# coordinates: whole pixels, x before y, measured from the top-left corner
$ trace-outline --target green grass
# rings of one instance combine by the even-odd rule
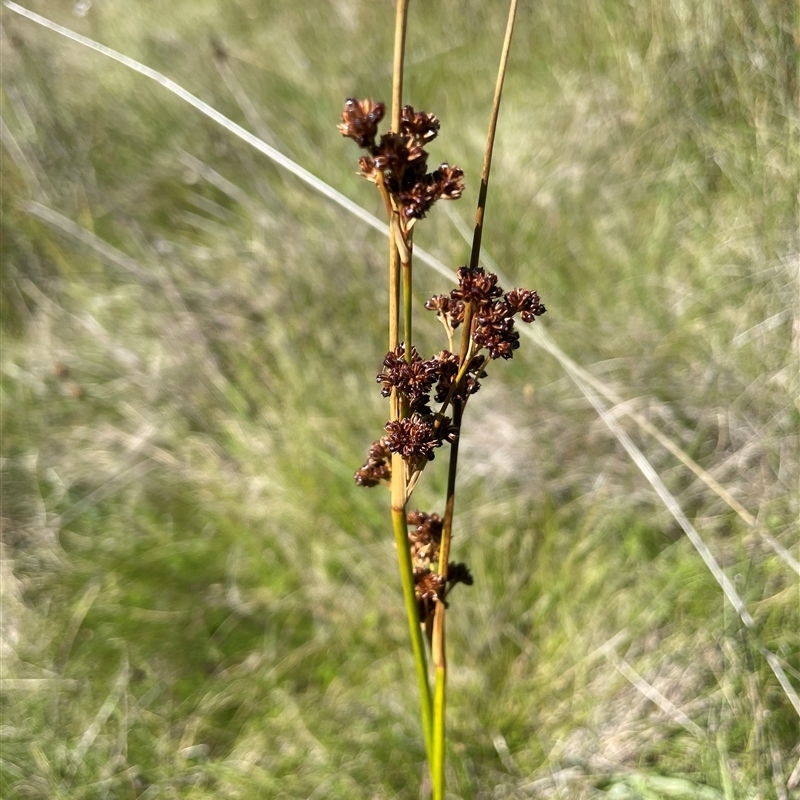
[[[3,10],[2,57],[2,562],[0,795],[10,798],[416,798],[424,769],[416,693],[384,492],[357,490],[351,478],[387,415],[373,379],[385,350],[385,242],[147,79]],[[797,555],[798,414],[798,18],[791,2],[626,4],[594,2],[527,5],[520,17],[501,118],[484,245],[515,284],[538,289],[549,311],[540,321],[564,350],[652,421],[759,517],[759,528]],[[768,647],[800,690],[800,594],[792,567],[685,468],[626,419],[622,420],[715,554],[759,625],[761,641],[745,630],[700,558],[643,477],[556,361],[526,339],[511,364],[495,369],[467,413],[454,549],[475,573],[476,585],[453,596],[450,630],[449,793],[461,798],[783,798],[797,759],[797,714],[759,650]],[[282,149],[307,168],[378,214],[378,197],[355,173],[354,149],[335,130],[344,96],[389,97],[392,16],[386,5],[343,2],[297,6],[239,0],[235,3],[95,3],[83,19],[62,8],[58,21],[161,70],[243,125],[247,121],[213,61],[212,34],[228,48],[230,67]],[[454,210],[471,219],[505,11],[488,3],[411,5],[407,97],[443,120],[432,156],[464,167],[469,190]],[[467,259],[467,247],[440,208],[416,233],[417,242],[455,268]],[[131,259],[113,258],[31,213],[31,200],[50,208]],[[414,500],[440,514],[445,462],[436,461]],[[608,647],[698,728],[656,706],[623,673]],[[418,300],[450,288],[420,263]],[[421,350],[443,347],[431,317],[417,321]]]

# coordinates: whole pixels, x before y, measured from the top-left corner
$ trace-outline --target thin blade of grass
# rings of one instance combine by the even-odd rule
[[[603,645],[602,651],[615,667],[639,692],[656,705],[676,723],[700,739],[705,737],[706,733],[682,711],[633,669],[627,662],[621,659],[611,645]]]
[[[60,25],[13,2],[6,0],[5,5],[8,9],[50,30],[116,61],[161,85],[247,143],[314,189],[335,202],[371,227],[388,236],[388,226],[367,212],[354,202],[253,134],[234,122],[166,76],[129,57]]]

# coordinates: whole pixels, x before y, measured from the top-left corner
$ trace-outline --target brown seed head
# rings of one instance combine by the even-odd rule
[[[368,487],[376,486],[381,483],[388,483],[391,479],[391,454],[386,444],[386,438],[382,437],[371,445],[367,462],[355,474],[354,478],[357,485]]]
[[[350,97],[345,103],[344,109],[341,115],[342,122],[338,127],[343,136],[353,139],[361,147],[367,149],[374,147],[378,129],[378,123],[383,119],[385,112],[385,104],[367,99],[360,101]]]
[[[416,141],[426,143],[433,140],[438,134],[440,127],[440,123],[435,115],[422,112],[415,112],[412,106],[407,105],[403,107],[401,114],[401,130],[403,133],[413,137]]]
[[[390,452],[401,454],[405,460],[412,464],[433,460],[434,456],[434,450],[442,445],[444,441],[452,441],[455,435],[451,419],[445,418],[436,430],[432,416],[415,413],[408,417],[403,419],[386,422],[385,429],[390,435],[385,439]]]

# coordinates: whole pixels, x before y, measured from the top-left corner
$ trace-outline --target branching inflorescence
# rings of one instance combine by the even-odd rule
[[[458,199],[463,191],[463,171],[444,162],[432,172],[427,172],[428,154],[424,147],[438,136],[440,122],[434,115],[415,111],[410,105],[404,106],[401,113],[399,133],[390,131],[378,137],[378,125],[385,114],[385,105],[368,100],[361,101],[351,98],[346,101],[339,130],[345,136],[352,139],[369,154],[359,160],[360,174],[378,185],[398,212],[405,232],[411,228],[416,220],[422,219],[439,198]]]
[[[448,294],[436,295],[425,303],[427,309],[435,312],[447,332],[449,346],[425,361],[414,346],[401,343],[385,355],[382,371],[377,377],[384,398],[396,391],[407,414],[385,423],[386,434],[371,445],[367,462],[354,474],[358,486],[388,485],[392,478],[391,453],[399,453],[408,467],[409,487],[439,447],[456,440],[460,432],[446,412],[453,403],[460,404],[462,411],[468,397],[479,390],[488,360],[510,359],[519,345],[519,334],[515,327],[516,316],[528,324],[546,311],[537,293],[523,288],[504,292],[497,282],[497,276],[479,267],[463,267],[457,271],[458,285]],[[440,124],[436,116],[406,106],[402,109],[400,131],[379,135],[378,126],[385,114],[385,104],[368,100],[347,99],[338,130],[369,153],[359,159],[360,174],[378,186],[392,212],[398,213],[404,234],[427,213],[438,199],[457,199],[463,192],[463,170],[445,163],[428,173],[428,154],[425,147],[438,136]],[[413,560],[416,595],[423,623],[435,613],[435,599],[442,598],[456,582],[472,583],[471,575],[464,565],[449,565],[447,579],[437,573],[442,521],[438,516],[416,511],[408,514],[408,523],[417,526],[408,538]],[[452,352],[454,333],[466,321],[470,309],[466,351],[463,356]]]
[[[492,150],[517,0],[512,0],[485,151],[470,264],[457,270],[458,285],[448,293],[431,297],[424,306],[434,312],[446,331],[447,347],[425,360],[412,343],[412,281],[413,229],[439,199],[459,199],[464,189],[462,170],[445,162],[429,172],[427,147],[438,135],[440,124],[436,116],[401,104],[407,0],[397,0],[392,111],[392,130],[378,134],[385,112],[384,103],[348,98],[341,116],[340,132],[367,152],[359,159],[359,173],[378,187],[389,219],[389,348],[377,378],[382,396],[389,399],[389,418],[384,427],[385,434],[371,445],[366,463],[354,475],[359,486],[387,485],[391,491],[391,519],[420,694],[422,725],[430,769],[434,800],[445,800],[445,726],[447,667],[445,640],[445,614],[450,591],[457,583],[472,584],[474,580],[466,564],[449,561],[453,524],[459,439],[464,409],[470,397],[479,390],[491,360],[512,358],[519,345],[516,317],[529,324],[546,311],[537,293],[523,288],[504,292],[496,278],[478,265]],[[444,444],[450,444],[444,516],[405,508],[422,472]],[[432,693],[423,630],[427,635],[436,680]],[[401,306],[403,337],[400,332]]]

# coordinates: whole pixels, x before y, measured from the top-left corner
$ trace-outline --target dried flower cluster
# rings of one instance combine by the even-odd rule
[[[437,598],[445,596],[458,583],[472,586],[473,578],[468,566],[462,563],[449,563],[447,580],[437,573],[443,522],[437,514],[428,514],[417,510],[407,513],[407,524],[415,526],[408,536],[412,559],[415,588],[420,620],[424,623],[432,618]]]
[[[390,131],[378,137],[378,125],[385,115],[385,104],[367,99],[361,101],[351,98],[346,101],[341,117],[342,122],[338,127],[343,136],[350,138],[369,153],[359,160],[360,174],[383,189],[388,195],[404,223],[423,218],[439,198],[455,199],[461,196],[463,189],[463,171],[444,162],[428,173],[428,154],[424,147],[438,135],[440,123],[434,115],[416,111],[408,105],[402,109],[399,132]]]
[[[426,302],[426,308],[435,311],[450,332],[464,321],[466,304],[472,304],[473,318],[471,340],[477,350],[487,348],[490,359],[504,358],[509,360],[513,355],[513,351],[519,347],[519,334],[514,327],[514,318],[518,313],[523,322],[529,323],[547,311],[536,292],[525,289],[513,289],[504,295],[501,287],[497,285],[497,276],[478,267],[471,268],[464,266],[457,271],[459,286],[447,295],[436,295]]]
[[[404,342],[386,354],[383,363],[384,371],[377,376],[384,398],[396,390],[408,408],[409,416],[385,423],[386,436],[372,444],[367,463],[356,472],[355,480],[361,486],[374,486],[390,478],[389,453],[398,453],[417,471],[434,458],[434,450],[453,440],[458,434],[449,418],[443,416],[444,408],[436,416],[431,409],[431,394],[435,388],[434,401],[440,403],[463,402],[480,388],[479,378],[484,378],[486,359],[479,351],[486,348],[490,359],[510,359],[519,345],[519,334],[515,329],[514,317],[518,314],[524,323],[532,322],[546,310],[537,293],[526,289],[514,289],[506,293],[497,283],[497,276],[480,268],[461,267],[458,271],[458,286],[448,295],[437,295],[426,301],[426,308],[434,310],[450,333],[464,322],[467,303],[473,308],[468,366],[455,386],[462,365],[459,356],[445,349],[425,361],[413,346],[407,355]]]
[[[384,437],[374,442],[370,447],[368,459],[364,466],[355,473],[355,481],[358,486],[371,487],[383,483],[388,484],[391,479],[391,455]]]
[[[431,461],[434,457],[433,450],[441,446],[445,441],[452,442],[456,435],[450,419],[445,416],[438,425],[434,415],[414,413],[409,417],[386,422],[385,429],[389,434],[385,439],[388,449],[393,453],[398,453],[415,469],[421,469],[425,461]]]

